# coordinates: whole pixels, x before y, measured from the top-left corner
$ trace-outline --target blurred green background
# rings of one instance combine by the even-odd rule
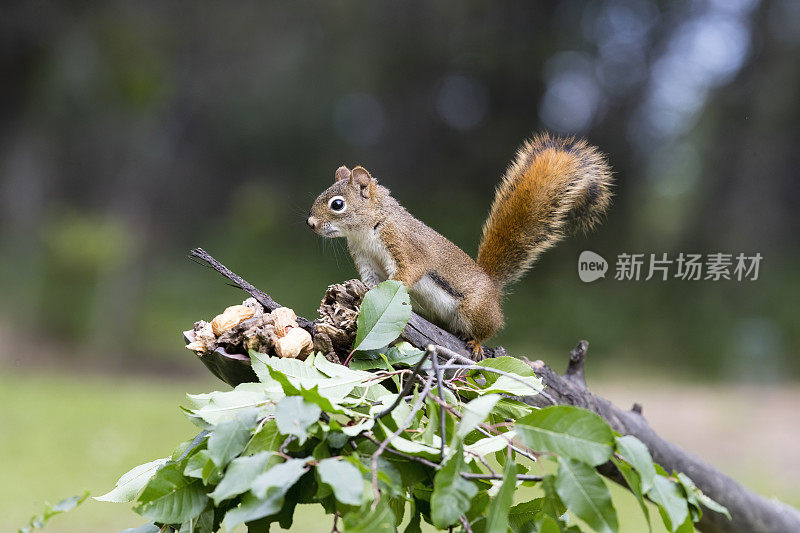
[[[357,275],[342,242],[322,241],[304,226],[309,206],[340,164],[365,165],[414,214],[474,255],[494,186],[523,138],[538,130],[583,136],[606,152],[616,173],[616,196],[607,220],[593,235],[572,237],[547,254],[506,299],[507,326],[495,341],[513,352],[563,367],[568,349],[581,337],[590,340],[589,385],[624,404],[640,401],[654,427],[762,492],[800,505],[800,492],[788,479],[792,433],[800,433],[793,407],[800,403],[800,330],[796,299],[800,289],[800,150],[800,4],[792,0],[561,0],[552,2],[380,2],[214,3],[180,2],[12,2],[0,22],[0,361],[0,468],[5,471],[0,526],[13,529],[50,502],[87,488],[99,495],[129,467],[167,453],[194,430],[175,408],[185,393],[222,388],[183,347],[179,332],[244,298],[214,273],[187,260],[187,250],[200,245],[244,277],[305,317],[313,317],[326,285]],[[643,280],[614,280],[615,258],[622,252],[676,256],[680,253],[763,255],[757,281]],[[54,519],[53,531],[109,530],[139,521],[124,506],[90,503],[74,516]],[[606,278],[587,285],[577,277],[577,256],[588,248],[611,263]],[[743,399],[759,394],[770,417]],[[758,427],[741,421],[747,412],[758,419]]]

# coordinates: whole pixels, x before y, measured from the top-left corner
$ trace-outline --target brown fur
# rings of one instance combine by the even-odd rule
[[[518,280],[532,265],[541,253],[560,241],[572,226],[588,231],[596,224],[610,203],[612,178],[608,165],[599,151],[582,140],[554,138],[544,133],[523,144],[497,189],[495,199],[483,228],[483,236],[479,249],[477,262],[490,276],[503,286]]]
[[[416,311],[449,330],[473,340],[478,355],[482,342],[503,327],[503,317],[500,303],[504,286],[520,278],[542,252],[560,240],[571,225],[588,231],[609,205],[611,174],[602,155],[583,141],[540,135],[523,145],[499,186],[488,218],[484,226],[477,262],[450,241],[411,215],[362,167],[337,169],[335,182],[315,200],[308,221],[313,230],[327,237],[347,237],[350,252],[365,282],[372,285],[389,277],[403,282],[408,288]],[[348,206],[342,213],[333,212],[328,203],[336,196],[341,196]],[[447,312],[455,301],[453,313]]]

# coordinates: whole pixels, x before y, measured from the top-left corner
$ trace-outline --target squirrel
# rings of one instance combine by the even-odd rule
[[[424,317],[469,341],[475,360],[483,357],[482,343],[503,327],[501,301],[505,288],[522,277],[540,255],[574,229],[591,230],[610,205],[612,176],[608,163],[598,149],[581,140],[538,134],[522,145],[497,188],[475,260],[446,238],[413,216],[363,167],[357,165],[352,171],[344,165],[336,170],[334,183],[313,201],[307,224],[318,234],[329,238],[346,237],[349,251],[363,281],[370,288],[387,279],[400,280],[408,289],[413,309]]]

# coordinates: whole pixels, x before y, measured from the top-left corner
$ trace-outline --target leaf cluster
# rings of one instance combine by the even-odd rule
[[[135,503],[135,510],[155,525],[183,532],[209,533],[246,523],[250,532],[268,531],[273,522],[289,529],[297,504],[318,503],[333,519],[334,527],[349,533],[394,531],[419,532],[422,520],[440,529],[455,527],[478,533],[576,532],[586,527],[602,533],[619,531],[617,514],[608,488],[594,467],[612,460],[648,515],[645,497],[655,503],[668,530],[689,532],[701,515],[701,505],[722,513],[726,510],[702,494],[685,474],[669,474],[653,462],[645,445],[632,436],[616,436],[606,422],[594,413],[571,406],[531,407],[516,397],[536,394],[544,388],[529,366],[509,356],[476,363],[455,358],[439,360],[435,351],[423,352],[405,343],[392,344],[411,315],[405,288],[397,282],[386,282],[366,295],[356,343],[361,346],[350,366],[337,365],[314,353],[303,362],[251,352],[252,366],[260,382],[243,384],[229,391],[188,396],[187,416],[203,430],[169,457],[140,465],[121,477],[114,489],[97,500]],[[520,498],[519,486],[538,486],[540,497]]]

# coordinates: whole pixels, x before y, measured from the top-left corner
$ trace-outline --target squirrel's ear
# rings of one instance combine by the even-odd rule
[[[362,197],[366,199],[370,198],[373,195],[374,191],[375,182],[367,170],[360,166],[356,166],[353,170],[350,176],[350,183],[356,186],[359,190]]]
[[[335,177],[335,181],[339,181],[345,179],[350,179],[351,175],[351,171],[347,167],[343,165],[336,170]]]

